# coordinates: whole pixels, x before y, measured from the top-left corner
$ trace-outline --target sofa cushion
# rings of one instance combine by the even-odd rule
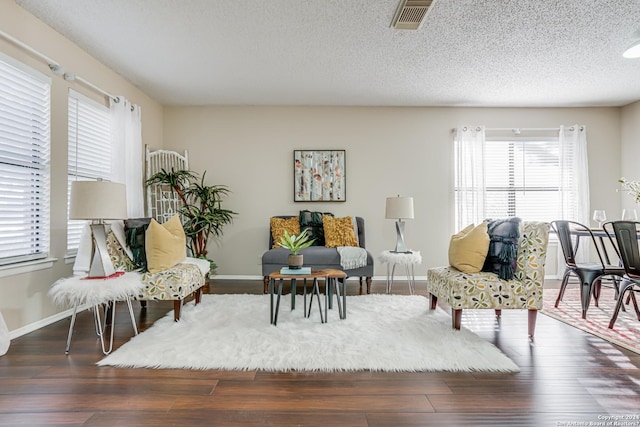
[[[476,273],[482,270],[488,252],[490,243],[490,239],[487,230],[487,223],[484,222],[476,226],[472,224],[451,237],[448,255],[450,265],[465,273]]]
[[[293,234],[297,235],[301,232],[300,227],[299,221],[297,217],[285,218],[272,217],[270,220],[270,226],[273,242],[273,248],[280,248],[279,242],[284,235],[285,229],[288,234],[293,235]]]
[[[517,260],[518,242],[520,235],[519,229],[521,220],[517,216],[505,219],[488,220],[488,232],[490,240],[489,250],[482,271],[491,272],[496,273],[502,280],[509,280],[513,278],[517,265]]]
[[[323,224],[325,239],[325,246],[331,248],[341,246],[358,246],[358,241],[355,235],[354,227],[352,217],[348,216],[341,218],[337,218],[327,215],[323,215]]]
[[[146,232],[145,241],[145,249],[147,260],[147,268],[150,273],[155,273],[172,267],[186,259],[186,237],[178,215],[174,215],[170,220],[163,224],[158,223],[155,219],[152,219]]]

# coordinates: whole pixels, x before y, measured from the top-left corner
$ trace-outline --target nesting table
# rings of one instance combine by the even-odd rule
[[[93,306],[94,320],[96,332],[100,339],[102,350],[105,355],[109,354],[113,349],[116,305],[117,301],[125,301],[128,308],[134,334],[138,334],[136,323],[132,308],[131,301],[142,289],[144,285],[137,272],[127,272],[113,278],[97,279],[89,279],[75,276],[58,280],[49,290],[49,294],[58,305],[72,305],[73,309],[66,345],[65,354],[69,354],[71,341],[78,308],[85,305]],[[104,319],[100,314],[101,308],[106,305],[111,305],[111,327],[109,344],[107,348],[105,341],[105,330],[109,320],[105,311]]]
[[[282,274],[278,271],[269,274],[270,312],[270,324],[277,325],[278,315],[283,286],[283,282],[288,279],[291,283],[291,310],[295,310],[296,286],[299,279],[303,280],[304,313],[304,317],[310,317],[314,297],[317,298],[321,322],[324,323],[328,320],[328,314],[327,309],[332,307],[332,298],[334,292],[337,296],[338,306],[340,319],[346,319],[346,277],[346,273],[340,270],[330,269],[323,270],[311,270],[311,274]],[[320,298],[319,280],[325,280],[325,300],[324,315]],[[308,310],[307,309],[307,281],[312,280],[311,295]],[[342,279],[343,288],[342,291],[342,302],[340,299],[340,294],[339,279]],[[276,281],[278,281],[277,291],[276,289]],[[275,306],[274,305],[274,297],[276,297]]]

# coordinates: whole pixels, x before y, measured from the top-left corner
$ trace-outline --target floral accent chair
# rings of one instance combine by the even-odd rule
[[[115,269],[137,275],[144,285],[143,289],[133,298],[142,301],[149,301],[172,300],[174,307],[174,320],[179,321],[182,306],[186,298],[193,295],[196,305],[201,301],[202,289],[206,282],[206,275],[202,270],[208,270],[209,266],[208,261],[194,258],[188,258],[183,262],[172,267],[155,273],[133,271],[136,267],[112,231],[107,236],[107,249]]]
[[[543,306],[543,296],[544,270],[550,225],[545,222],[525,221],[521,223],[517,255],[517,265],[513,280],[502,280],[496,274],[488,272],[464,273],[450,266],[433,268],[427,270],[427,289],[431,298],[431,309],[435,309],[439,298],[451,307],[453,328],[460,329],[463,309],[494,309],[498,318],[502,309],[528,309],[528,336],[533,338],[537,313]]]

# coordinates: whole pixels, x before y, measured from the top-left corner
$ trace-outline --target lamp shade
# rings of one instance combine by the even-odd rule
[[[70,210],[69,215],[69,219],[92,220],[115,219],[123,219],[127,218],[126,198],[126,187],[124,184],[105,181],[73,181],[71,187]]]
[[[386,200],[386,207],[385,218],[390,219],[414,219],[413,197],[402,197],[398,196],[396,197],[388,197]]]

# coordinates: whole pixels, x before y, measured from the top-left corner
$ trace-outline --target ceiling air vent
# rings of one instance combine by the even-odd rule
[[[415,30],[419,28],[435,0],[401,0],[391,25],[392,28],[404,30]]]

